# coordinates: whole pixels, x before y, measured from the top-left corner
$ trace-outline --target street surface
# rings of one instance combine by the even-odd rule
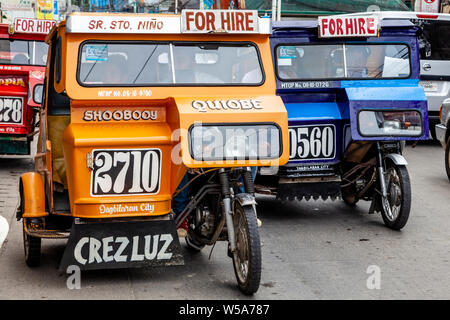
[[[413,199],[411,215],[408,223],[402,231],[398,232],[385,228],[379,214],[368,215],[369,203],[361,202],[353,209],[339,201],[318,201],[283,203],[269,196],[258,196],[259,217],[263,224],[260,230],[262,243],[263,269],[260,290],[250,299],[450,299],[450,183],[447,179],[444,167],[444,150],[436,143],[420,143],[415,149],[407,145],[405,152],[412,184]],[[9,223],[9,232],[0,251],[0,299],[248,299],[237,290],[232,261],[226,256],[226,243],[217,243],[209,261],[210,246],[195,255],[185,249],[184,239],[181,241],[185,255],[185,266],[168,268],[163,268],[86,271],[81,273],[81,289],[68,289],[66,283],[69,275],[57,273],[57,268],[64,249],[65,240],[43,240],[41,267],[29,269],[24,261],[21,223],[15,220],[15,209],[18,203],[18,180],[21,173],[33,170],[33,159],[1,157],[0,162],[0,214]],[[380,275],[379,282],[370,282],[375,271]]]

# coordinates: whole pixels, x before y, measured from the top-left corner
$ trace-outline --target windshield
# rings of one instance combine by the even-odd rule
[[[26,65],[30,65],[45,66],[47,61],[47,57],[48,45],[44,42],[36,41],[16,40],[0,39],[0,64]]]
[[[410,59],[409,46],[402,44],[331,44],[327,45],[311,45],[277,46],[277,71],[278,77],[282,80],[305,80],[328,79],[369,79],[392,78],[407,78],[410,74]]]
[[[218,86],[225,85],[260,85],[263,81],[263,72],[256,46],[246,43],[241,44],[205,43],[188,44],[184,43],[106,43],[90,42],[82,45],[80,52],[78,81],[83,85],[90,86],[112,86],[116,85],[129,86],[176,85],[214,85]]]
[[[421,59],[430,60],[450,60],[450,21],[439,21],[425,20],[421,20],[416,22],[420,27],[421,25],[423,31],[422,34],[419,34],[419,43],[420,47]]]

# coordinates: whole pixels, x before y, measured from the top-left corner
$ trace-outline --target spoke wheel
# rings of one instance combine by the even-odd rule
[[[26,218],[23,218],[23,239],[25,259],[26,264],[30,267],[35,267],[39,265],[40,264],[41,250],[41,239],[37,237],[35,237],[28,235],[25,231]]]
[[[245,295],[250,295],[256,292],[259,288],[261,275],[261,249],[259,233],[257,223],[256,213],[251,205],[242,207],[239,203],[236,203],[233,218],[236,242],[236,250],[232,255],[235,274],[239,288]]]
[[[383,220],[386,226],[395,230],[401,230],[406,224],[409,218],[411,203],[411,189],[409,175],[405,166],[401,165],[396,165],[390,161],[387,161],[387,167],[385,175],[387,191],[387,199],[382,199],[381,211]]]

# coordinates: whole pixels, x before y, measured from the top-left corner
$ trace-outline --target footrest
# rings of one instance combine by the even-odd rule
[[[314,182],[305,182],[283,183],[280,182],[278,189],[277,198],[285,200],[310,200],[312,197],[315,201],[320,198],[324,200],[330,198],[334,200],[339,197],[341,197],[341,190],[340,181]]]

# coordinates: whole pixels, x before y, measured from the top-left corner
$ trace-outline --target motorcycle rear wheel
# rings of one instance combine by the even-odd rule
[[[41,252],[41,238],[31,236],[26,233],[25,228],[25,224],[27,223],[23,217],[23,240],[25,260],[26,264],[30,267],[36,267],[40,264]]]
[[[256,214],[253,206],[251,205],[242,206],[236,202],[233,219],[236,241],[236,249],[232,256],[235,275],[241,292],[247,295],[253,295],[258,289],[260,284],[261,274],[261,247]]]

